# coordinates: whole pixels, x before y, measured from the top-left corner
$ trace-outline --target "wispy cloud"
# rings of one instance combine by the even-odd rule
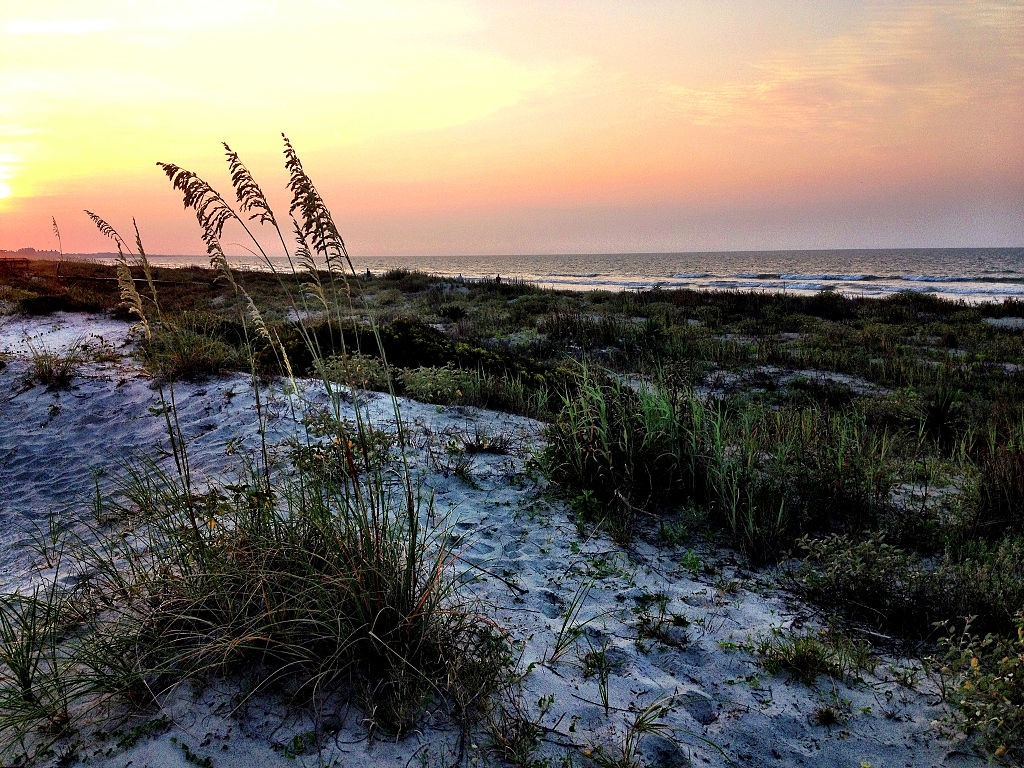
[[[81,35],[107,31],[115,28],[116,20],[108,18],[83,18],[79,19],[18,19],[9,21],[4,28],[5,34],[13,36],[42,36]]]
[[[994,101],[1004,102],[1009,109],[1020,108],[1024,83],[1024,5],[987,3],[922,3],[894,9],[858,31],[826,38],[806,49],[780,51],[754,66],[751,78],[710,88],[691,88],[679,83],[663,83],[660,96],[698,125],[716,125],[754,120],[751,124],[804,132],[826,129],[872,129],[883,123],[918,121],[932,113]]]

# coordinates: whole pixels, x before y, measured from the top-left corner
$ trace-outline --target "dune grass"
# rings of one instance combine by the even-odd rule
[[[53,390],[63,389],[68,387],[84,360],[83,348],[84,342],[80,339],[72,343],[67,350],[60,352],[44,348],[38,348],[29,340],[25,340],[30,354],[30,365],[28,375],[28,381],[33,384],[41,385]]]
[[[383,384],[391,391],[397,434],[387,438],[372,425],[358,397],[353,402],[332,382],[341,374],[352,392],[368,383],[355,365],[331,365],[319,337],[300,321],[295,329],[329,397],[328,413],[295,422],[297,442],[285,466],[270,459],[266,444],[237,469],[244,481],[229,486],[197,482],[177,412],[173,379],[216,373],[233,353],[201,327],[166,315],[137,228],[133,247],[102,218],[89,215],[119,249],[120,299],[139,324],[144,362],[155,374],[171,452],[167,462],[143,461],[127,467],[116,502],[97,495],[96,519],[124,519],[126,511],[137,524],[125,531],[97,528],[85,535],[55,528],[44,549],[56,572],[49,587],[5,598],[0,608],[0,755],[44,754],[54,740],[120,706],[147,708],[184,682],[232,676],[247,695],[278,694],[311,705],[344,695],[358,700],[371,727],[402,736],[427,707],[445,709],[468,722],[501,679],[508,661],[505,635],[459,592],[459,555],[449,547],[444,522],[432,524],[432,501],[412,478],[392,370],[382,357]],[[264,399],[254,349],[259,340],[289,385],[296,415],[304,410],[287,351],[228,267],[219,240],[228,220],[249,231],[247,214],[282,235],[261,190],[233,152],[226,147],[238,211],[195,174],[167,163],[161,166],[197,217],[215,269],[243,311],[237,317],[253,378],[257,433],[264,435]],[[285,158],[297,221],[292,249],[279,237],[303,289],[291,294],[292,280],[280,284],[294,307],[318,306],[339,325],[353,309],[347,274],[354,271],[334,222],[286,138]],[[383,350],[379,329],[372,323],[353,340]],[[316,438],[326,438],[330,451],[318,450]],[[139,291],[133,273],[145,276]]]
[[[869,429],[860,413],[828,412],[816,407],[775,411],[751,403],[738,409],[693,391],[656,382],[632,388],[616,377],[582,368],[573,395],[566,397],[560,415],[548,430],[549,443],[542,460],[551,478],[566,489],[580,513],[626,535],[639,520],[663,515],[677,505],[705,506],[728,531],[735,545],[757,562],[783,554],[802,532],[826,525],[860,528],[881,512],[893,483],[887,465],[887,435]]]

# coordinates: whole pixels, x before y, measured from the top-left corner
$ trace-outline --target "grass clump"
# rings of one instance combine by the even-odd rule
[[[154,325],[150,337],[145,342],[143,353],[145,365],[152,374],[166,380],[195,380],[217,375],[230,368],[237,367],[238,351],[214,335],[208,330],[186,319],[181,321],[170,321]]]
[[[750,403],[735,406],[655,383],[634,388],[611,376],[600,377],[584,367],[549,432],[543,463],[550,477],[565,488],[584,514],[607,523],[611,529],[625,535],[641,516],[662,513],[678,502],[704,506],[729,532],[735,545],[755,561],[764,561],[783,554],[802,532],[830,526],[858,529],[874,519],[886,505],[893,481],[887,465],[887,436],[873,432],[857,412],[831,412],[815,407],[777,410]]]
[[[859,671],[873,671],[875,667],[870,645],[863,641],[853,639],[835,630],[807,631],[792,631],[774,630],[755,645],[754,650],[759,657],[762,665],[770,674],[777,674],[782,671],[788,672],[805,684],[812,685],[819,676],[826,675],[837,680],[852,680]]]
[[[234,677],[248,692],[273,692],[305,702],[326,701],[344,692],[360,701],[374,727],[401,736],[428,704],[446,705],[464,718],[492,691],[508,655],[503,636],[457,597],[452,570],[455,558],[438,531],[420,528],[421,501],[385,492],[374,479],[339,490],[336,485],[266,488],[255,485],[208,493],[182,503],[178,490],[152,482],[137,495],[162,496],[147,505],[167,512],[134,529],[130,537],[113,534],[97,540],[61,537],[60,550],[71,553],[48,591],[8,596],[0,604],[0,740],[6,745],[23,744],[30,733],[56,738],[98,703],[115,696],[135,708],[157,701],[182,682]]]
[[[30,354],[28,381],[34,384],[42,385],[52,390],[64,389],[69,386],[84,359],[83,352],[83,341],[79,339],[70,345],[66,351],[60,352],[34,346],[31,341],[25,340]]]
[[[95,686],[129,696],[163,689],[182,680],[246,673],[248,686],[281,690],[303,698],[324,697],[341,687],[360,697],[375,726],[401,735],[429,702],[446,699],[466,707],[493,678],[487,667],[500,662],[501,637],[456,599],[452,575],[453,553],[418,524],[424,510],[400,493],[388,494],[374,477],[339,487],[337,483],[316,484],[314,472],[305,474],[306,486],[266,489],[254,485],[204,497],[202,505],[151,504],[174,511],[143,526],[139,533],[146,545],[142,551],[112,539],[87,549],[80,586],[68,598],[90,607],[81,644],[70,657],[91,672]],[[149,493],[163,494],[166,490],[151,485]]]
[[[972,532],[985,538],[989,538],[1007,531],[1024,534],[1024,422],[1001,441],[996,440],[994,434],[985,444],[976,463],[977,471],[976,502],[970,522]]]
[[[561,412],[547,431],[548,445],[542,456],[542,463],[551,478],[569,491],[579,512],[596,521],[605,522],[616,535],[627,535],[639,516],[695,489],[694,451],[680,403],[662,388],[632,389],[618,379],[602,376],[585,367],[579,372],[573,394],[564,396]]]

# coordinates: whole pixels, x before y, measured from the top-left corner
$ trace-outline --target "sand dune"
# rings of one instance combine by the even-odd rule
[[[913,690],[898,683],[892,668],[914,668],[915,661],[886,657],[858,683],[820,678],[814,686],[767,673],[744,645],[774,628],[818,627],[818,613],[775,584],[771,573],[747,571],[732,553],[703,542],[675,549],[640,540],[626,548],[577,528],[563,503],[544,496],[544,482],[528,469],[527,461],[543,440],[541,422],[473,408],[432,406],[401,399],[399,406],[415,446],[410,455],[414,475],[435,498],[436,520],[461,539],[466,560],[502,577],[493,579],[467,567],[466,588],[522,648],[523,708],[549,730],[536,758],[551,757],[551,765],[582,765],[586,751],[620,742],[636,711],[662,699],[671,705],[663,716],[667,737],[648,737],[641,746],[648,765],[839,766],[969,766],[985,762],[961,745],[940,739],[930,727],[943,713],[934,685],[922,677]],[[0,318],[0,346],[10,357],[0,376],[0,578],[6,590],[23,588],[42,573],[18,542],[53,509],[73,520],[88,521],[96,471],[103,492],[112,492],[119,464],[137,453],[153,453],[166,439],[153,385],[130,357],[128,324],[93,316],[60,314],[47,319]],[[253,697],[236,709],[238,689],[228,680],[200,690],[180,685],[154,711],[86,732],[81,752],[93,766],[185,766],[187,750],[217,766],[292,765],[447,765],[460,748],[459,728],[440,715],[427,717],[419,729],[400,742],[367,739],[362,715],[340,694],[315,713],[290,708],[270,697]],[[212,480],[224,482],[237,469],[236,455],[257,448],[250,381],[233,374],[205,382],[175,384],[175,396],[197,470]],[[105,347],[104,362],[84,362],[70,389],[58,393],[24,383],[29,363],[26,336],[38,347],[63,349],[80,342],[94,352]],[[445,472],[437,459],[446,436],[474,428],[510,436],[510,453],[475,455],[467,481]],[[296,432],[291,403],[310,410],[327,402],[322,384],[303,380],[298,401],[287,397],[280,384],[271,392],[268,440],[278,450]],[[578,588],[592,582],[579,618],[598,617],[557,661],[549,662],[563,618]],[[590,647],[605,647],[613,662],[606,715],[596,677],[586,677],[581,660]],[[373,423],[386,427],[394,417],[388,397],[369,392],[367,408]],[[481,734],[462,746],[483,765],[500,765]],[[121,732],[140,722],[158,723],[132,746],[116,746]],[[839,722],[822,726],[815,714],[828,706],[840,714]]]

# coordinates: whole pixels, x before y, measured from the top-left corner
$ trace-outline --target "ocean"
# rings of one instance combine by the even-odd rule
[[[924,292],[972,302],[1024,298],[1024,248],[918,248],[906,249],[811,250],[618,254],[435,256],[362,257],[353,253],[355,268],[375,273],[401,268],[466,279],[507,279],[529,281],[543,286],[574,290],[641,290],[655,287],[780,292],[804,294],[833,289],[847,295],[881,297],[900,291]],[[156,256],[150,260],[160,265],[207,264],[204,256]],[[250,257],[232,262],[239,267],[267,268]]]

